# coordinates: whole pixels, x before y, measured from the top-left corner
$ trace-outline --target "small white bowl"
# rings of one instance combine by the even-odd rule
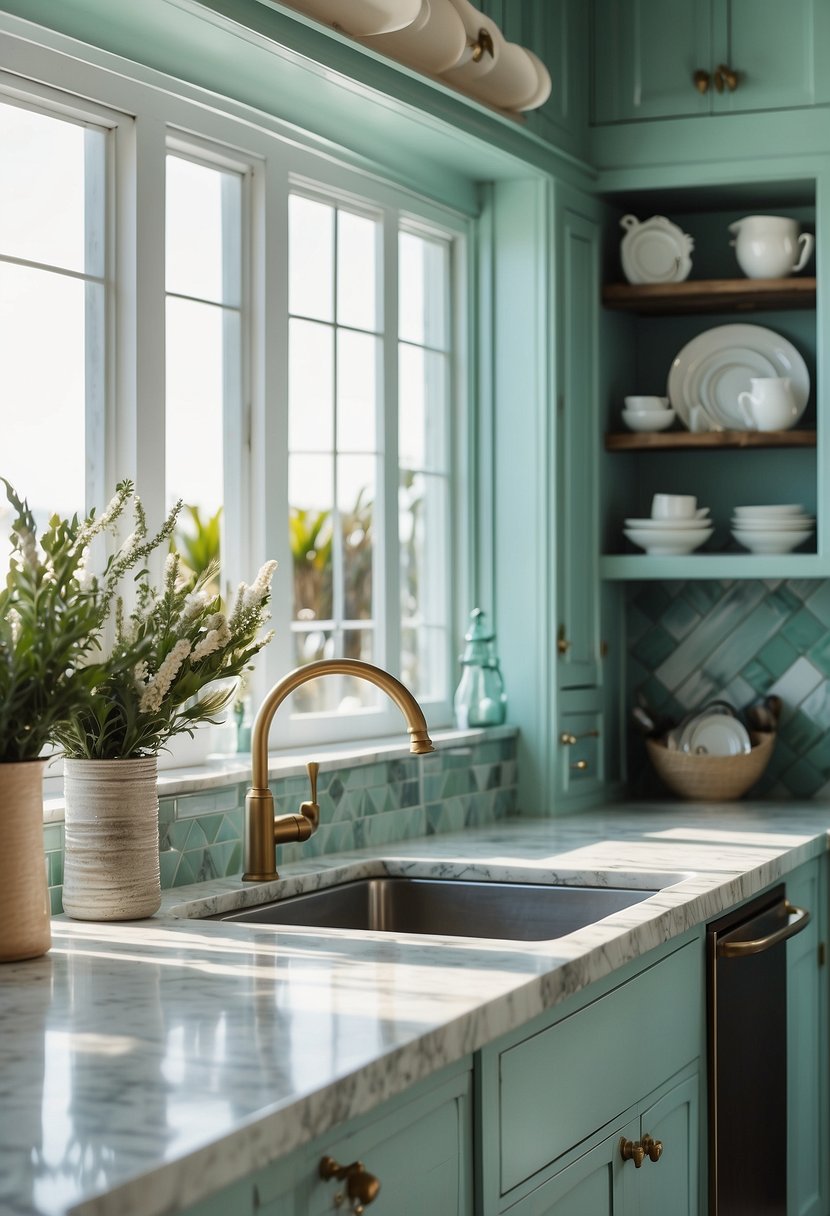
[[[735,529],[748,532],[787,532],[800,531],[814,526],[814,517],[803,515],[774,519],[757,520],[751,519],[733,518],[730,525]]]
[[[625,396],[624,402],[625,407],[630,410],[641,411],[664,411],[669,409],[669,397],[641,395]]]
[[[737,528],[732,528],[732,535],[740,544],[751,552],[757,554],[782,554],[790,552],[802,544],[814,534],[812,528],[799,531],[748,531]]]
[[[623,420],[628,428],[637,432],[656,432],[668,429],[675,420],[675,411],[670,409],[662,410],[635,410],[623,409],[622,414]]]
[[[624,535],[634,544],[643,549],[650,555],[660,556],[689,554],[713,536],[714,529],[698,529],[680,528],[658,532],[652,529],[632,528],[624,528]]]
[[[804,509],[801,505],[793,504],[781,505],[736,506],[734,510],[735,516],[741,518],[754,517],[767,519],[778,516],[790,516],[802,514]]]

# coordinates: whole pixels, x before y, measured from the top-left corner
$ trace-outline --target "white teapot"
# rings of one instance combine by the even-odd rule
[[[749,216],[730,224],[728,230],[736,236],[730,243],[735,249],[738,264],[746,276],[752,278],[783,278],[802,270],[813,252],[815,241],[811,234],[799,232],[799,222],[791,218],[776,216]]]

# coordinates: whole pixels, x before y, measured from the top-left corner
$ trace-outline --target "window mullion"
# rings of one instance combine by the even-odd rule
[[[119,378],[126,395],[117,448],[118,474],[132,473],[147,510],[151,528],[156,527],[164,517],[166,360],[165,317],[165,270],[166,124],[153,118],[139,116],[135,125],[135,172],[133,188],[122,209],[123,224],[119,226],[125,241],[121,299],[133,297],[135,318],[122,317],[121,338],[125,338],[124,327],[132,321],[132,340],[121,345],[122,361]]]
[[[377,578],[380,595],[376,609],[377,645],[381,664],[396,675],[400,675],[401,634],[398,501],[399,495],[398,447],[399,362],[398,353],[398,215],[394,210],[386,209],[383,214],[382,233],[382,257],[378,259],[383,288],[378,298],[382,300],[383,332],[383,379],[382,408],[378,411],[379,497],[377,524],[381,532],[376,555],[382,566],[382,577]]]

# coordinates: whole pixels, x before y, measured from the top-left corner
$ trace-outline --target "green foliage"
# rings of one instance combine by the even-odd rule
[[[141,565],[131,577],[132,609],[126,607],[117,585],[133,566],[112,562],[100,597],[111,609],[110,629],[113,639],[92,696],[57,727],[56,736],[68,757],[90,759],[134,758],[154,754],[177,734],[191,734],[199,723],[219,721],[218,715],[233,700],[238,680],[273,634],[259,635],[269,616],[270,584],[277,563],[265,563],[251,587],[241,584],[232,613],[225,615],[216,589],[217,569],[211,562],[198,574],[194,585],[182,575],[180,554],[168,554],[162,588],[153,587],[148,570]],[[144,556],[170,540],[181,507],[178,503],[155,538],[148,541],[144,517],[138,515],[130,548]]]
[[[210,586],[219,592],[218,566],[220,553],[221,517],[222,511],[221,506],[216,513],[203,519],[199,507],[195,505],[186,505],[183,509],[188,519],[188,526],[184,527],[179,524],[176,529],[170,546],[171,552],[178,552],[189,575],[190,585],[194,586],[201,575],[211,567],[215,572]]]
[[[5,479],[0,479],[15,514],[10,533],[12,554],[5,586],[0,593],[0,762],[35,760],[53,737],[58,726],[88,697],[100,675],[100,669],[90,663],[107,605],[98,585],[85,571],[89,545],[97,534],[121,513],[133,487],[122,482],[105,518],[96,521],[94,512],[83,521],[52,516],[38,544],[37,527],[30,508]]]

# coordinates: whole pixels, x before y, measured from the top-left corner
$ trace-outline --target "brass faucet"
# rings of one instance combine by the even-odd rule
[[[275,845],[306,840],[316,831],[319,820],[319,807],[316,801],[317,762],[308,763],[311,786],[311,799],[301,804],[298,814],[275,816],[274,800],[268,785],[268,740],[271,723],[278,707],[289,695],[304,683],[323,675],[352,675],[366,680],[386,692],[398,706],[407,721],[411,753],[422,754],[434,751],[423,713],[413,695],[394,677],[382,669],[363,661],[345,658],[319,660],[294,670],[277,683],[266,696],[253,724],[252,735],[252,786],[246,798],[244,842],[244,865],[243,880],[261,882],[276,880],[279,876],[275,864]]]

